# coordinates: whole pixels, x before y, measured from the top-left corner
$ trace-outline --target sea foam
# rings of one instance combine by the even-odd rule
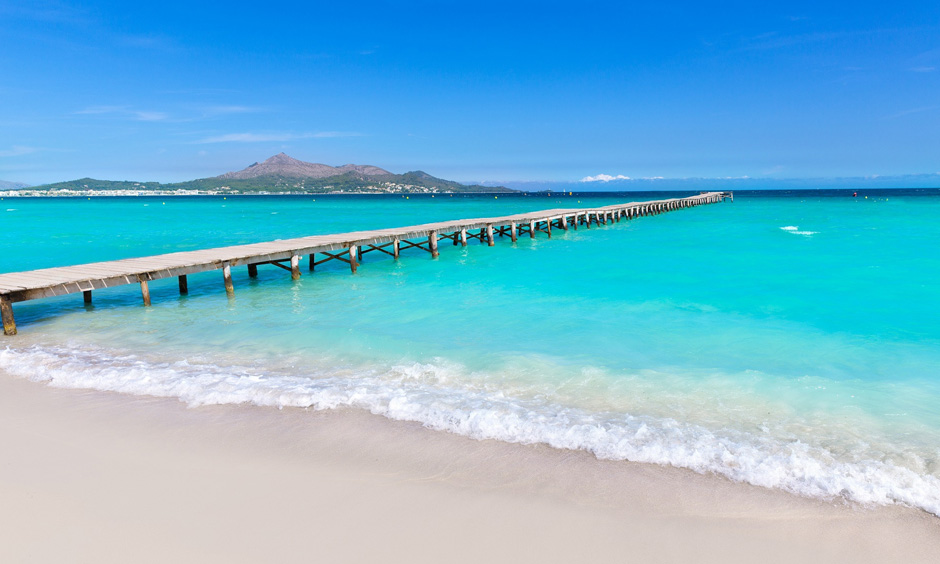
[[[383,367],[323,366],[300,373],[271,370],[250,364],[226,366],[185,361],[162,362],[103,349],[39,346],[0,349],[0,371],[63,388],[83,388],[142,395],[177,398],[191,406],[218,404],[252,404],[261,406],[310,408],[319,410],[346,407],[363,409],[393,419],[419,422],[428,427],[477,439],[492,439],[525,444],[541,443],[557,448],[589,451],[599,458],[661,464],[721,475],[733,480],[819,498],[839,498],[867,504],[901,503],[940,515],[940,479],[895,464],[888,460],[864,459],[842,460],[826,449],[798,440],[782,440],[762,430],[712,429],[666,417],[655,417],[607,411],[594,412],[552,402],[549,394],[520,397],[494,387],[475,385],[460,374],[462,367],[446,363],[404,363]]]
[[[800,230],[798,226],[784,226],[779,228],[780,229],[793,234],[798,235],[809,236],[814,235],[819,233],[816,231]]]

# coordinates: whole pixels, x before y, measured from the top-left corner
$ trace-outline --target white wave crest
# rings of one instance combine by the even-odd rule
[[[784,226],[779,228],[780,229],[793,234],[798,235],[809,236],[814,235],[818,233],[817,231],[799,230],[799,226]]]
[[[671,419],[607,412],[593,412],[549,402],[544,395],[530,398],[514,397],[492,386],[475,387],[453,374],[460,368],[443,364],[404,364],[383,368],[323,367],[304,374],[272,372],[259,366],[221,366],[180,361],[163,363],[97,350],[34,346],[29,348],[0,350],[0,371],[63,388],[85,388],[134,394],[178,398],[191,406],[247,403],[264,406],[330,409],[344,406],[364,409],[389,418],[419,422],[432,429],[447,431],[478,439],[493,439],[522,444],[543,443],[557,448],[586,450],[603,459],[656,463],[718,474],[739,481],[812,497],[831,498],[840,497],[857,502],[882,504],[901,503],[940,515],[940,479],[882,460],[838,460],[831,452],[798,440],[783,441],[768,434],[730,429],[712,429]]]

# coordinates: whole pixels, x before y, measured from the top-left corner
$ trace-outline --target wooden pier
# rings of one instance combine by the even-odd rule
[[[417,248],[429,252],[432,258],[438,257],[440,241],[466,246],[471,238],[493,247],[496,235],[510,237],[513,242],[526,235],[534,239],[539,232],[551,237],[553,228],[564,230],[599,225],[701,205],[720,202],[733,196],[728,192],[710,192],[691,197],[628,203],[590,209],[555,209],[500,217],[459,220],[397,228],[314,236],[242,245],[4,274],[0,274],[0,312],[5,336],[17,334],[12,303],[81,292],[85,303],[90,304],[94,290],[129,284],[140,284],[143,305],[150,306],[149,281],[178,276],[180,294],[188,293],[187,275],[221,269],[226,292],[235,292],[230,270],[245,264],[251,277],[257,276],[258,265],[272,265],[290,272],[293,279],[299,279],[301,257],[308,256],[308,270],[313,271],[317,265],[333,260],[344,261],[355,274],[362,255],[371,252],[381,252],[397,258],[404,249]]]

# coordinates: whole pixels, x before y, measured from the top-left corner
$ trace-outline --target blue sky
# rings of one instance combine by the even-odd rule
[[[201,6],[194,2],[41,2],[0,0],[0,179],[36,184],[82,177],[167,181],[186,180],[238,169],[282,151],[299,159],[337,165],[349,162],[373,164],[398,172],[417,169],[460,181],[578,181],[586,177],[749,178],[761,180],[936,174],[940,171],[940,2],[765,3],[497,2],[315,2]]]

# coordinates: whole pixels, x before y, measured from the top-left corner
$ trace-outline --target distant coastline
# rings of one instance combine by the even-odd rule
[[[458,192],[429,190],[404,192],[380,191],[332,191],[326,192],[261,190],[245,191],[230,189],[204,190],[188,189],[136,189],[94,190],[53,189],[41,187],[0,190],[0,198],[74,198],[97,197],[215,197],[219,196],[256,197],[329,197],[334,196],[385,197],[398,196],[402,197],[464,196],[544,197],[569,198],[600,196],[618,196],[640,198],[666,194],[671,197],[697,194],[703,192],[697,189],[617,190],[516,190],[503,192],[466,190]],[[851,198],[855,192],[861,200],[867,197],[917,196],[940,196],[940,188],[912,188],[908,187],[886,188],[833,188],[829,187],[811,188],[732,189],[726,189],[738,196],[759,198],[776,197],[816,197]]]
[[[461,183],[435,177],[420,170],[397,174],[375,166],[348,164],[337,167],[318,163],[304,162],[281,153],[261,162],[256,162],[239,171],[228,172],[218,176],[175,183],[99,180],[90,177],[14,190],[0,191],[0,197],[27,196],[138,196],[142,195],[169,196],[260,194],[268,195],[275,194],[432,194],[480,192],[485,193],[512,193],[518,191],[501,186],[465,185]]]
[[[497,192],[489,191],[464,191],[460,192],[423,190],[417,191],[336,191],[316,192],[294,191],[245,191],[225,189],[211,190],[191,190],[187,189],[165,190],[156,189],[138,190],[90,190],[50,189],[40,187],[0,191],[0,198],[61,197],[180,197],[207,196],[339,196],[348,195],[357,196],[368,195],[377,196],[400,195],[404,196],[421,195],[437,195],[458,194],[463,195],[526,194],[518,191]]]

